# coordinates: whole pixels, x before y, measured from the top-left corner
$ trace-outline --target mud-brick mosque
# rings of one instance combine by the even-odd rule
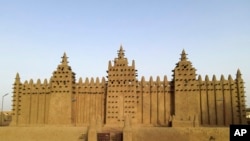
[[[180,59],[173,70],[172,77],[162,76],[164,77],[151,77],[147,81],[144,77],[138,78],[136,65],[134,59],[131,64],[126,57],[122,45],[118,51],[118,56],[114,59],[114,63],[108,62],[107,76],[102,78],[80,78],[76,80],[75,75],[68,62],[68,58],[64,52],[61,62],[53,73],[50,79],[38,80],[21,81],[19,74],[17,73],[14,84],[12,126],[41,125],[60,125],[87,126],[91,125],[91,121],[95,119],[103,126],[111,127],[112,126],[123,127],[127,118],[130,125],[141,127],[227,127],[231,124],[246,124],[244,85],[240,70],[237,71],[236,76],[222,76],[216,79],[215,75],[202,78],[200,75],[196,74],[196,70],[188,59],[184,50],[182,51]]]

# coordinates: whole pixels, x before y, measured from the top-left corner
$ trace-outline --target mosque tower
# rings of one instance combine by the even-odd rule
[[[61,64],[58,65],[57,70],[53,72],[53,75],[51,79],[51,94],[49,107],[48,122],[50,124],[71,124],[72,122],[72,101],[74,93],[75,81],[75,74],[76,73],[72,72],[71,68],[68,64],[66,53],[64,53]]]
[[[137,81],[136,76],[136,74],[135,63],[133,59],[131,67],[128,65],[128,61],[125,57],[123,49],[121,45],[118,51],[118,58],[115,58],[113,66],[110,60],[107,73],[108,71],[108,77],[106,105],[106,124],[119,124],[123,125],[125,117],[128,116],[131,118],[131,122],[136,122],[137,108],[136,84]]]
[[[193,126],[195,118],[198,118],[199,108],[197,88],[196,73],[196,69],[193,67],[191,62],[187,60],[187,55],[183,49],[180,60],[176,65],[175,69],[173,70],[174,74],[174,103],[174,112],[175,118],[173,124],[173,126]]]

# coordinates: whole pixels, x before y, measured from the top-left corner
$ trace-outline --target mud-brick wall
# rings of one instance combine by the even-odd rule
[[[166,76],[165,76],[163,81],[161,81],[159,77],[157,77],[155,82],[151,76],[149,81],[145,81],[145,79],[143,76],[140,82],[138,82],[137,89],[137,95],[139,100],[138,105],[138,124],[150,125],[157,126],[169,126],[169,121],[171,114],[171,109],[173,106],[171,100],[171,89],[170,82],[168,81]]]
[[[48,113],[49,100],[50,96],[49,86],[46,79],[42,84],[39,78],[35,84],[32,79],[29,82],[25,81],[24,84],[21,84],[18,91],[18,100],[15,100],[16,105],[17,103],[18,114],[13,115],[16,120],[12,122],[17,125],[34,125],[45,124],[47,123]]]
[[[88,78],[87,77],[84,83],[80,77],[79,81],[76,86],[76,92],[74,100],[75,105],[73,106],[74,116],[75,121],[74,121],[76,125],[88,125],[93,117],[95,120],[100,118],[103,123],[104,121],[104,107],[105,109],[104,99],[106,88],[105,80],[104,77],[100,83],[99,78],[96,78],[95,82],[93,78],[91,78],[90,82]]]
[[[235,79],[234,81],[230,75],[228,78],[229,79],[225,79],[223,75],[222,75],[220,79],[218,81],[214,75],[211,81],[208,76],[205,77],[205,81],[202,81],[200,76],[199,79],[199,86],[200,108],[200,117],[201,125],[206,126],[228,126],[231,124],[238,124],[240,123],[240,119],[243,118],[239,113],[239,105],[244,105],[244,103],[240,103],[238,99],[240,93],[237,90],[237,84]]]

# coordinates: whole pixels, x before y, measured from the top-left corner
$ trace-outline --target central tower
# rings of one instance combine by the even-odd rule
[[[198,121],[199,110],[198,105],[199,105],[198,94],[198,90],[196,78],[196,69],[193,67],[191,62],[187,60],[187,55],[183,49],[180,60],[176,65],[175,69],[173,70],[174,74],[174,106],[173,104],[175,111],[174,115],[175,115],[174,121],[171,126],[182,126],[187,127],[198,126],[196,122],[197,121]]]
[[[136,73],[134,60],[132,61],[132,65],[130,66],[128,65],[128,61],[125,57],[123,49],[121,45],[118,51],[118,58],[115,58],[113,66],[110,60],[109,62],[108,69],[108,85],[107,89],[106,108],[106,124],[119,124],[123,125],[125,117],[128,116],[131,118],[131,122],[136,123],[137,105],[136,84],[137,82],[136,77]]]
[[[53,75],[51,79],[51,91],[49,107],[48,122],[49,124],[53,124],[60,125],[60,124],[69,125],[72,123],[72,101],[74,92],[75,82],[75,74],[76,73],[72,72],[71,68],[68,64],[66,53],[64,53],[61,64],[58,65],[57,70],[53,72]]]

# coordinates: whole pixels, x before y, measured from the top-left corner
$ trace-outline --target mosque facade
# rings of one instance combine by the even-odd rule
[[[145,126],[187,127],[206,126],[228,126],[231,124],[246,124],[245,98],[244,85],[240,70],[238,70],[234,79],[229,75],[226,79],[223,75],[218,79],[213,75],[211,79],[207,76],[204,78],[196,74],[196,70],[188,59],[184,50],[182,51],[180,59],[173,70],[173,76],[169,79],[166,75],[162,78],[158,77],[147,80],[142,76],[139,80],[137,77],[137,71],[134,59],[130,65],[126,59],[122,45],[118,51],[118,56],[114,59],[114,63],[108,62],[107,78],[88,78],[76,80],[75,75],[68,62],[65,52],[62,58],[62,62],[59,64],[49,80],[46,79],[42,81],[39,79],[35,81],[31,80],[22,82],[18,73],[16,76],[13,89],[13,111],[11,126],[34,125],[65,125],[84,126],[90,124],[91,119],[97,119],[101,124],[115,126],[122,126],[126,117],[129,117],[132,125]]]

